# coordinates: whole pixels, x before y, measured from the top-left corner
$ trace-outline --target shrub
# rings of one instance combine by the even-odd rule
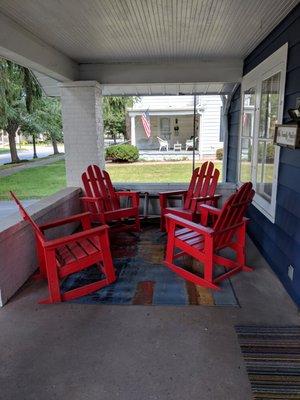
[[[114,162],[134,162],[138,160],[139,156],[139,152],[136,146],[135,146],[128,144],[122,144],[118,145],[115,145],[111,146],[106,149],[106,159],[110,159]]]
[[[223,160],[223,148],[220,148],[216,150],[216,159],[219,160]]]

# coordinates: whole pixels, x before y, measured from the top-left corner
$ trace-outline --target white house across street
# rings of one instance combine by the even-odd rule
[[[137,98],[132,108],[126,110],[131,121],[128,125],[129,132],[128,136],[132,144],[137,146],[141,153],[145,155],[150,154],[155,152],[173,154],[177,153],[189,155],[193,149],[193,145],[195,142],[195,149],[200,159],[214,159],[216,155],[216,150],[223,147],[222,139],[220,136],[220,121],[222,101],[219,95],[204,95],[196,96],[196,106],[195,141],[193,141],[194,123],[194,96],[185,95],[183,96],[144,96]],[[146,113],[149,118],[151,131],[150,137],[145,130],[142,121],[142,116]]]

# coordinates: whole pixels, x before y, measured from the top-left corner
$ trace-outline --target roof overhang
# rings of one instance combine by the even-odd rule
[[[208,82],[203,83],[195,82],[189,83],[155,83],[133,84],[102,84],[102,96],[138,96],[161,95],[229,95],[236,88],[236,83]],[[33,71],[37,79],[41,85],[44,91],[47,96],[60,96],[59,82],[42,74]]]
[[[182,115],[180,116],[189,115],[193,115],[194,113],[194,108],[184,108],[186,109],[180,108],[165,109],[167,108],[163,109],[150,109],[152,110],[144,109],[127,109],[128,114],[130,117],[134,117],[142,115],[143,113],[147,111],[150,116],[175,116]],[[202,109],[196,109],[197,114],[201,113]]]
[[[27,67],[42,74],[50,77],[58,81],[70,80],[74,80],[78,78],[78,65],[68,57],[45,43],[41,40],[4,15],[0,13],[0,56],[13,61],[19,64]]]

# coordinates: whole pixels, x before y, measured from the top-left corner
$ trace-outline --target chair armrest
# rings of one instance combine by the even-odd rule
[[[202,225],[207,226],[209,222],[209,217],[213,216],[212,222],[215,222],[217,216],[218,217],[220,214],[221,210],[215,207],[205,204],[200,204],[199,207],[200,216],[200,220]]]
[[[102,226],[94,228],[77,233],[72,234],[61,238],[51,240],[43,242],[43,247],[47,250],[53,250],[58,247],[63,245],[68,244],[80,239],[93,237],[98,236],[105,233],[108,229],[108,225],[102,225]]]
[[[215,215],[219,215],[221,211],[222,210],[215,207],[208,205],[204,204],[199,206],[199,211],[201,212],[202,210],[207,212],[209,214]]]
[[[83,213],[74,215],[64,218],[55,220],[45,224],[39,225],[39,228],[43,231],[59,226],[78,221],[81,221],[83,225],[87,222],[90,222],[90,217],[91,213],[90,212],[87,212]]]
[[[223,196],[219,194],[217,194],[210,196],[205,196],[195,197],[192,199],[198,202],[212,200],[217,200]]]
[[[118,192],[114,192],[119,196],[123,196],[134,197],[139,196],[139,193],[138,192],[124,191],[116,191]]]
[[[184,202],[186,197],[187,191],[187,190],[181,190],[177,191],[173,191],[161,192],[159,194],[159,199],[162,216],[164,213],[164,209],[167,208],[168,202],[168,197],[174,196],[181,195],[182,202]]]
[[[169,221],[172,224],[176,226],[178,225],[182,227],[188,228],[194,231],[207,236],[212,236],[214,232],[215,231],[211,228],[186,220],[185,219],[172,214],[166,214],[165,216]]]
[[[131,198],[131,203],[132,207],[138,207],[139,205],[139,194],[138,192],[124,191],[120,191],[115,193],[120,197],[127,197]]]

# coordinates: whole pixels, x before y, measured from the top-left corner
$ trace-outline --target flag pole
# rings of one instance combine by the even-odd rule
[[[194,95],[194,107],[193,124],[193,149],[192,168],[194,172],[195,166],[195,154],[196,136],[196,95]]]

